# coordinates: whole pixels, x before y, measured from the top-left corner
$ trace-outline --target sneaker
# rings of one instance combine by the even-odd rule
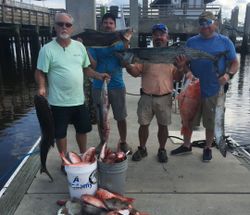
[[[158,155],[158,161],[161,163],[166,163],[168,160],[167,153],[165,149],[159,149],[158,152],[157,157]]]
[[[140,161],[142,158],[147,156],[147,151],[146,147],[144,148],[143,148],[139,146],[137,151],[132,155],[132,160],[135,161]]]
[[[120,150],[124,152],[125,153],[127,153],[129,151],[128,155],[129,154],[132,154],[132,148],[125,142],[120,142],[119,145]]]
[[[204,162],[210,161],[212,158],[212,150],[209,148],[205,148],[203,151],[203,157],[202,158]]]
[[[189,147],[189,148],[185,146],[182,144],[182,145],[175,149],[171,151],[171,155],[178,155],[190,152],[192,151],[192,146]]]

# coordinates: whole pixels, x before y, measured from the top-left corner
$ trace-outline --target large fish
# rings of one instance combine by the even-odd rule
[[[37,116],[40,126],[41,131],[40,152],[41,166],[40,173],[46,173],[53,182],[53,179],[46,167],[46,162],[48,153],[51,146],[54,147],[54,140],[55,136],[54,123],[53,117],[48,103],[45,97],[36,95],[34,97],[34,102]]]
[[[222,52],[215,56],[212,55],[206,52],[195,49],[190,48],[183,46],[175,47],[177,46],[171,46],[167,47],[163,47],[145,48],[132,48],[119,51],[118,51],[114,54],[121,59],[131,64],[132,63],[149,63],[160,64],[158,63],[170,64],[175,62],[177,56],[184,55],[190,60],[195,59],[206,59],[216,63],[219,58],[224,55],[225,55],[226,52]]]
[[[218,97],[217,102],[215,114],[215,129],[214,127],[215,140],[216,144],[220,151],[223,156],[226,157],[227,149],[227,145],[225,139],[224,119],[225,111],[225,99],[226,97],[224,91],[224,86],[221,86]]]
[[[83,44],[88,47],[106,47],[111,46],[120,41],[130,41],[130,40],[132,36],[132,32],[133,32],[132,28],[128,28],[126,29],[120,30],[113,32],[106,32],[98,31],[90,29],[85,29],[85,31],[75,35],[71,38],[75,39],[79,38],[81,39]]]
[[[181,134],[187,136],[187,137],[191,137],[192,133],[192,124],[191,124],[195,116],[200,104],[201,99],[200,84],[199,80],[197,79],[187,79],[182,90],[178,96],[177,98],[178,100],[179,107],[181,119],[182,123]]]
[[[97,104],[98,114],[98,123],[99,135],[101,139],[101,144],[103,144],[108,141],[109,134],[110,132],[110,128],[109,117],[108,117],[110,105],[109,103],[108,96],[107,81],[104,81],[102,90],[101,95],[101,100],[99,104]]]

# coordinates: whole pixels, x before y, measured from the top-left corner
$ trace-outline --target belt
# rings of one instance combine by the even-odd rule
[[[141,90],[141,95],[145,95],[153,97],[161,97],[166,96],[171,94],[172,93],[162,94],[163,95],[150,94],[146,93]]]

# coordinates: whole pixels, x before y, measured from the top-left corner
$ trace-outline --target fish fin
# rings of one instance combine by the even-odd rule
[[[46,168],[42,167],[41,166],[40,173],[41,175],[43,172],[48,175],[49,179],[50,177],[51,182],[53,182],[53,178]]]

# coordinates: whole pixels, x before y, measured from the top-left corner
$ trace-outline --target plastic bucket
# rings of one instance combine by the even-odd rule
[[[124,161],[117,163],[109,164],[98,161],[98,181],[99,187],[106,189],[112,192],[115,192],[120,194],[124,194],[125,190],[126,180],[126,175],[128,164],[128,162],[126,158]]]
[[[84,194],[88,194],[93,195],[96,193],[97,189],[97,179],[96,175],[97,167],[97,161],[95,161],[95,162],[89,165],[75,166],[65,166],[65,170],[67,173],[68,184],[70,196],[72,198],[74,197],[79,198]]]

